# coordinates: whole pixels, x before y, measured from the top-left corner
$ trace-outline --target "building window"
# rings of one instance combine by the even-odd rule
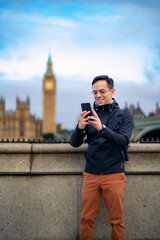
[[[23,137],[24,135],[24,131],[22,129],[20,132],[20,136]]]
[[[10,121],[8,121],[8,125],[9,137],[10,135]]]
[[[15,128],[15,121],[13,121],[13,131]]]

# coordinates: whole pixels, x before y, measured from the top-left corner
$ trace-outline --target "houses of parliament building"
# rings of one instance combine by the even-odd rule
[[[0,98],[0,139],[7,139],[12,140],[13,138],[22,140],[23,138],[27,140],[36,138],[37,139],[48,133],[56,135],[55,109],[56,84],[56,80],[54,75],[52,69],[51,57],[49,56],[47,64],[47,70],[44,76],[43,81],[43,120],[36,119],[30,112],[30,100],[27,96],[26,102],[22,101],[17,97],[16,102],[16,112],[10,111],[5,111],[5,99]]]

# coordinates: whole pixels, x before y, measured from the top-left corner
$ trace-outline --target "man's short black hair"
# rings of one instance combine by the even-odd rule
[[[114,82],[112,78],[110,78],[106,75],[100,75],[96,77],[95,77],[92,82],[92,87],[93,85],[94,84],[99,81],[101,80],[105,80],[109,88],[109,89],[113,89],[114,87]]]

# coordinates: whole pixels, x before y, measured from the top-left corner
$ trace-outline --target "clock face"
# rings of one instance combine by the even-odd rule
[[[45,85],[45,89],[48,90],[53,90],[54,86],[54,83],[52,82],[46,82]]]

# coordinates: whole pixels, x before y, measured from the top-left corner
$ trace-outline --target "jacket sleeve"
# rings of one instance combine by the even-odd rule
[[[126,148],[128,146],[132,133],[134,126],[134,122],[132,114],[129,111],[125,110],[123,112],[123,120],[119,129],[118,133],[114,131],[113,131],[108,127],[107,126],[102,134],[102,136],[115,144],[119,147]]]
[[[70,144],[74,147],[78,147],[82,145],[83,143],[84,138],[86,134],[86,130],[84,129],[79,129],[78,127],[78,123],[75,129],[70,138]]]

